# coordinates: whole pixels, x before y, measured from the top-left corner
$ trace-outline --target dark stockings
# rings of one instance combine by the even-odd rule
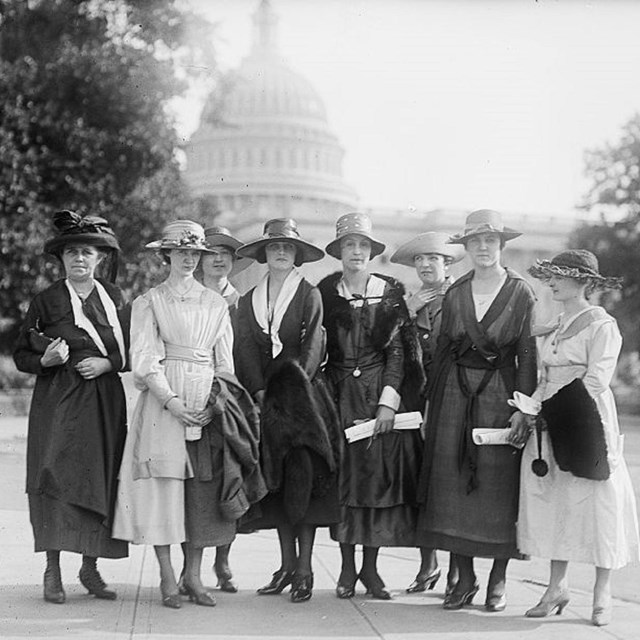
[[[294,572],[300,576],[308,576],[312,574],[312,566],[311,561],[316,529],[313,525],[304,524],[294,525],[287,524],[278,526],[278,532],[281,554],[281,569],[289,573]]]
[[[468,556],[456,555],[459,574],[458,591],[464,592],[469,590],[476,584],[477,580],[474,569],[474,558]],[[508,563],[508,559],[495,559],[490,574],[487,588],[488,592],[496,595],[500,595],[504,593],[506,580],[506,571]]]

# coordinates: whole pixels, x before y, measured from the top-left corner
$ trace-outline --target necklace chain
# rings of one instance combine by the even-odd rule
[[[193,279],[189,287],[185,291],[181,293],[174,287],[167,282],[168,288],[179,298],[181,302],[185,302],[184,301],[187,295],[188,295],[195,285],[196,281],[197,280]]]

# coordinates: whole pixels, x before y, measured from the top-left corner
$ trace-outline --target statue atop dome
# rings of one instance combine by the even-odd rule
[[[274,12],[269,0],[261,0],[260,4],[253,16],[253,23],[254,27],[252,53],[254,55],[274,54],[277,50],[277,29],[278,15]]]

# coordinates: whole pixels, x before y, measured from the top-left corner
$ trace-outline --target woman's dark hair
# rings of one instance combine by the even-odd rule
[[[268,243],[263,246],[258,248],[256,252],[256,261],[262,264],[266,264],[266,246],[280,242],[279,240],[274,240],[273,243]],[[302,253],[298,247],[293,243],[288,242],[294,247],[295,251],[294,265],[298,267],[303,264]],[[281,242],[287,243],[286,238]]]
[[[506,245],[506,241],[503,235],[499,233],[495,234],[499,236],[500,242],[500,249],[503,250]],[[465,249],[466,251],[467,249],[467,243],[469,239],[470,238],[468,238],[464,240],[463,245]]]

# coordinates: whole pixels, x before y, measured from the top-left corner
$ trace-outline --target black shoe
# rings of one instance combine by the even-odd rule
[[[261,595],[279,595],[286,587],[292,583],[294,572],[291,572],[280,569],[273,574],[272,579],[268,584],[258,589],[257,593]]]
[[[218,569],[214,564],[214,571],[217,577],[218,581],[217,585],[221,591],[228,593],[237,593],[238,591],[237,585],[233,582],[232,577],[232,573],[228,567],[224,569]]]
[[[300,576],[294,573],[292,584],[291,593],[290,595],[291,601],[295,603],[308,601],[312,597],[313,581],[313,574]]]
[[[479,589],[479,586],[476,582],[469,590],[463,591],[460,589],[458,584],[445,600],[442,607],[447,610],[457,610],[462,608],[466,605],[472,604],[472,602]]]
[[[117,598],[116,592],[108,589],[100,574],[95,566],[87,566],[83,565],[80,569],[78,576],[81,583],[87,590],[91,594],[100,599],[113,600]]]
[[[366,594],[371,595],[374,599],[387,600],[393,599],[391,595],[386,589],[383,581],[377,573],[372,577],[367,575],[362,571],[358,574],[358,578],[366,588]]]
[[[57,604],[61,604],[66,601],[66,597],[61,580],[60,567],[47,567],[44,574],[44,599],[48,602]]]
[[[428,590],[433,590],[441,576],[441,572],[440,568],[437,568],[429,574],[425,576],[418,574],[415,579],[406,590],[407,593],[419,593]]]

